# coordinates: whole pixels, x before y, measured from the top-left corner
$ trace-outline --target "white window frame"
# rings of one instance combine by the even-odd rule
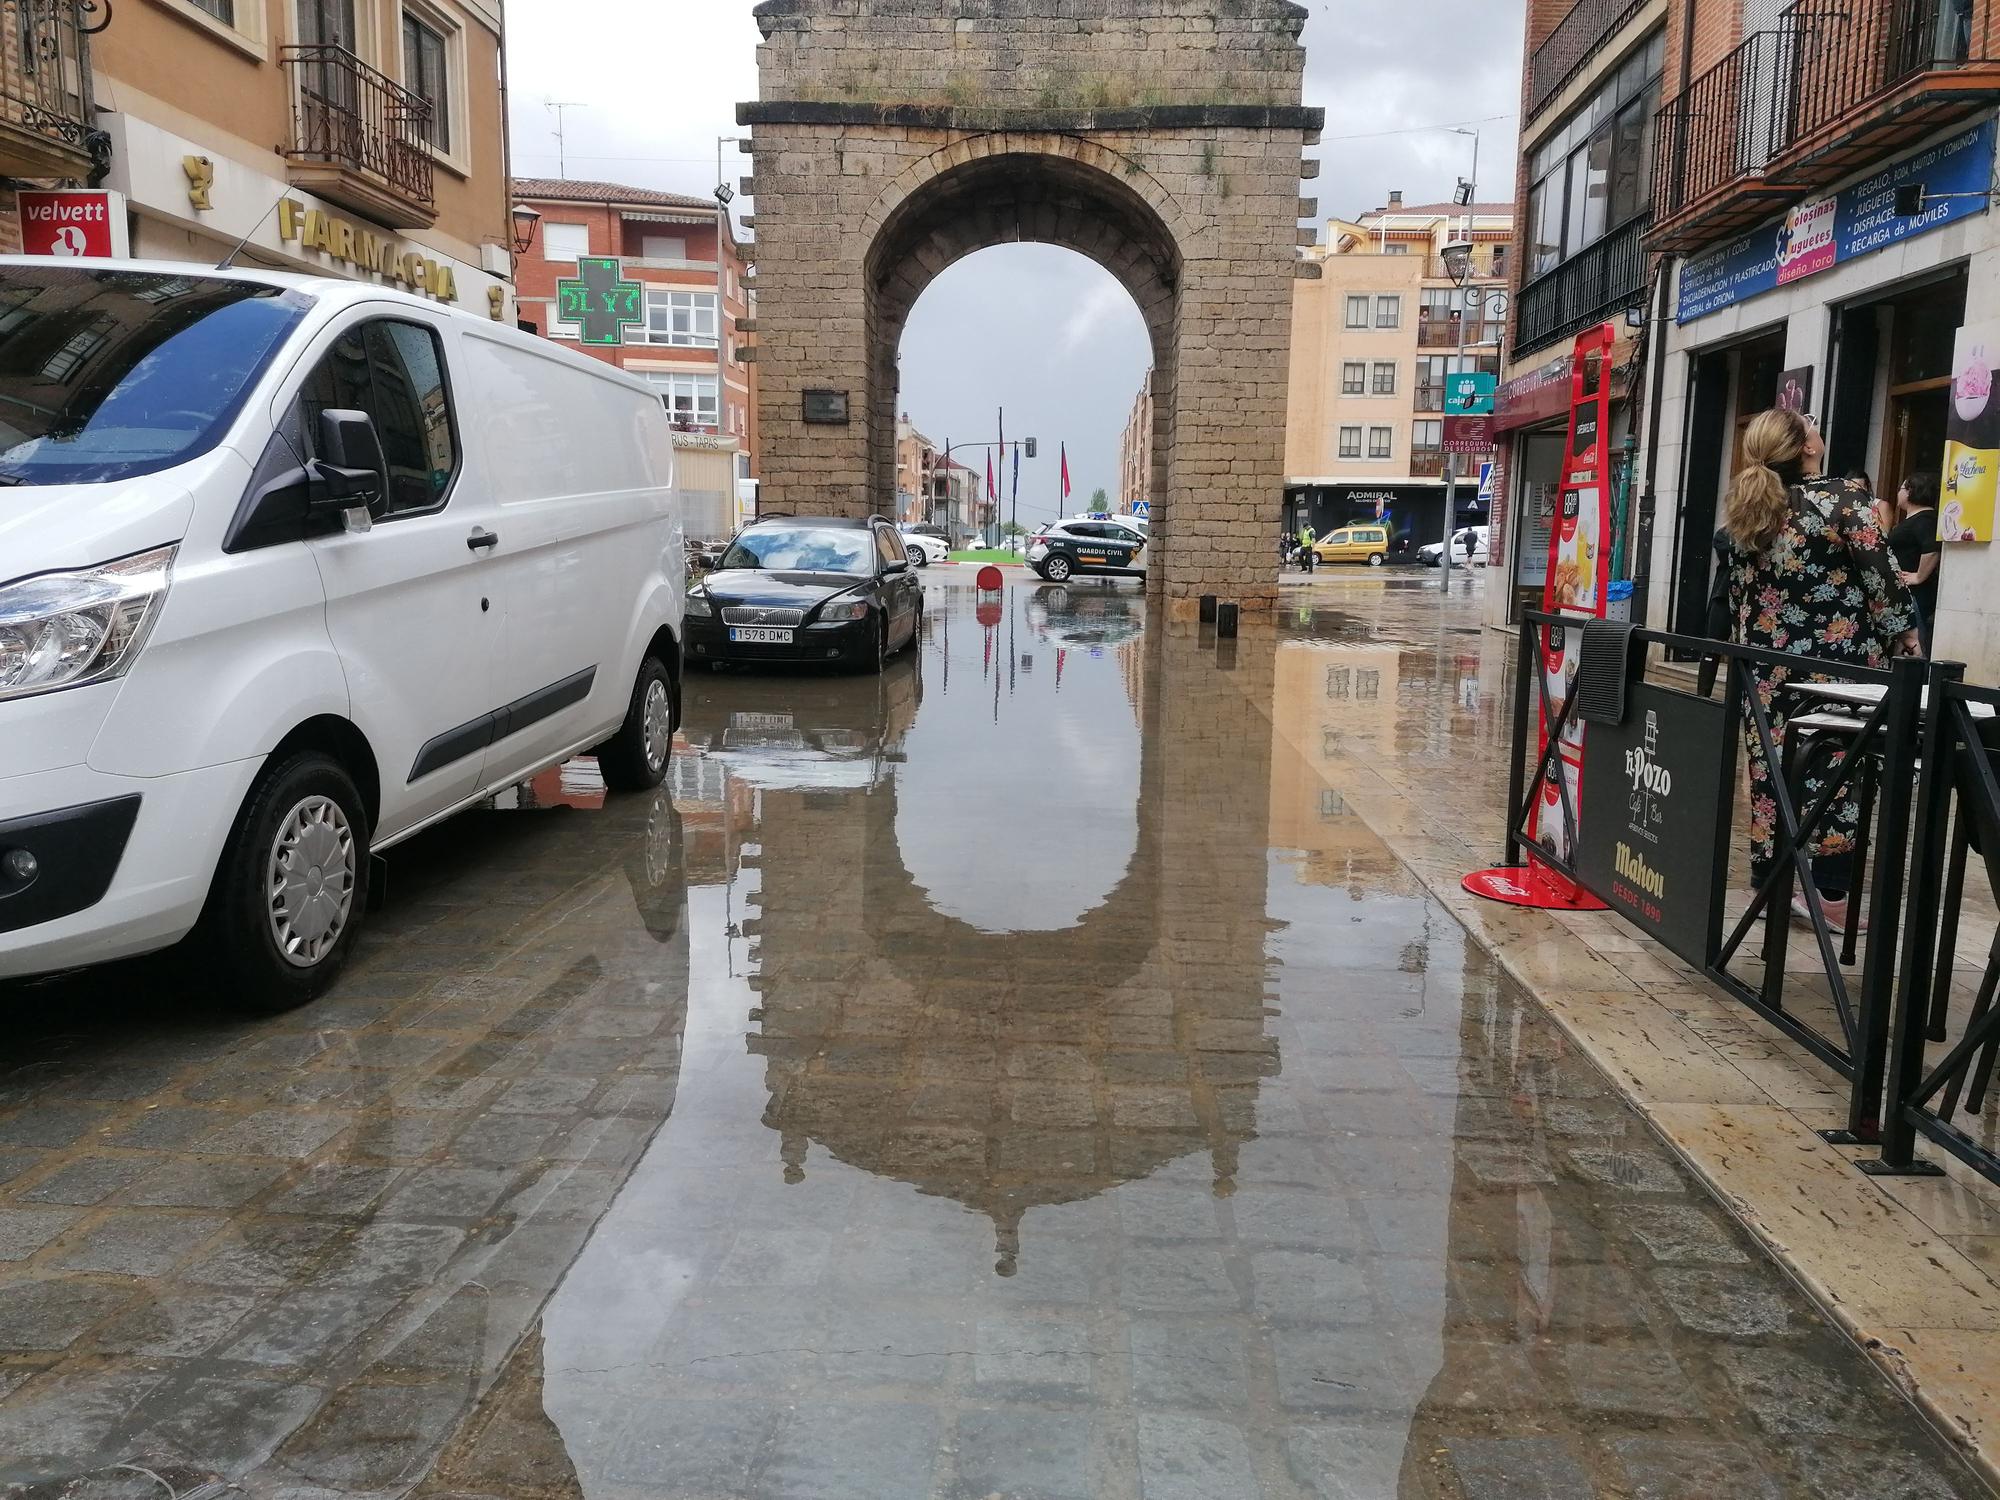
[[[1345,314],[1345,327],[1352,329],[1364,329],[1370,327],[1369,294],[1363,293],[1351,293],[1346,295]],[[1356,303],[1361,305],[1362,321],[1355,321]]]
[[[671,418],[676,424],[714,428],[719,434],[722,430],[720,416],[719,381],[715,372],[633,371],[661,392]],[[693,416],[683,416],[680,403],[685,394]]]
[[[634,341],[663,346],[713,350],[717,348],[718,302],[716,291],[666,286],[648,286],[644,301],[646,317],[640,329],[641,337]],[[654,328],[655,308],[665,309],[665,328]],[[686,315],[686,329],[678,327],[683,311]]]
[[[1337,454],[1341,459],[1360,460],[1363,449],[1363,428],[1358,425],[1341,425],[1337,431]]]
[[[1375,321],[1373,326],[1378,329],[1398,329],[1401,325],[1401,305],[1402,299],[1400,294],[1378,294],[1375,298]],[[1386,322],[1384,318],[1385,309],[1388,315]]]
[[[233,20],[224,20],[189,0],[153,0],[156,4],[188,23],[208,33],[214,38],[260,60],[268,60],[269,55],[265,0],[235,0]]]
[[[586,256],[592,253],[589,244],[589,224],[544,220],[542,227],[542,254],[545,261],[551,264],[575,264],[579,256]],[[584,247],[576,254],[551,254],[550,231],[573,229],[583,231]]]

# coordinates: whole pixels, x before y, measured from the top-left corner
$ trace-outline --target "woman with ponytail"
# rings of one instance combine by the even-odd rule
[[[1753,417],[1743,437],[1742,456],[1724,505],[1730,615],[1740,644],[1880,669],[1891,656],[1919,651],[1914,602],[1898,571],[1865,487],[1850,480],[1830,481],[1820,474],[1825,446],[1809,419],[1792,410],[1774,409]],[[1845,923],[1860,809],[1851,795],[1830,810],[1813,845],[1813,876],[1830,924]],[[1775,863],[1775,804],[1761,755],[1751,756],[1752,879],[1760,885]],[[1782,753],[1786,716],[1773,706],[1781,686],[1795,675],[1789,669],[1757,667],[1752,678]],[[1815,803],[1837,773],[1838,761],[1805,783],[1800,813]],[[1746,743],[1758,744],[1746,708]],[[1794,914],[1803,917],[1807,909],[1802,896],[1794,901]]]

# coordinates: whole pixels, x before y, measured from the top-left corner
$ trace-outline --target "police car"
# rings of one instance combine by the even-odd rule
[[[1026,559],[1036,572],[1051,582],[1063,583],[1076,575],[1145,576],[1147,539],[1143,532],[1113,519],[1070,519],[1050,525],[1031,539]]]

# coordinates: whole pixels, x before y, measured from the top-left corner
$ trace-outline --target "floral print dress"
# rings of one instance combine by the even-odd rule
[[[1900,637],[1916,626],[1915,605],[1870,508],[1867,490],[1857,482],[1812,478],[1790,483],[1791,514],[1779,535],[1760,553],[1732,541],[1728,555],[1728,592],[1739,644],[1873,668],[1885,667]],[[1750,752],[1752,872],[1760,884],[1775,860],[1776,808],[1752,718],[1745,707],[1745,743]],[[1850,854],[1859,828],[1859,801],[1850,795],[1834,807],[1820,825],[1811,852],[1821,858]],[[1787,680],[1815,680],[1820,674],[1783,668],[1756,668],[1755,691],[1769,714],[1778,751],[1782,754],[1788,715],[1772,707]],[[1795,811],[1802,817],[1826,789],[1839,767],[1838,757],[1795,793]]]

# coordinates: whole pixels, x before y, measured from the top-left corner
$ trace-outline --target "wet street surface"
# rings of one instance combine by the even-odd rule
[[[693,676],[671,783],[657,797],[608,797],[585,759],[391,854],[388,902],[331,998],[277,1022],[228,1018],[160,962],[0,992],[11,1022],[0,1052],[0,1494],[130,1497],[378,1495],[833,1500],[1211,1500],[1929,1499],[1987,1493],[1857,1349],[1845,1342],[1323,781],[1315,759],[1357,749],[1435,760],[1505,753],[1459,727],[1498,682],[1473,636],[1379,631],[1370,609],[1417,578],[1314,585],[1232,643],[1149,616],[1133,585],[1025,586],[981,602],[961,574],[930,582],[924,643],[880,677]]]

